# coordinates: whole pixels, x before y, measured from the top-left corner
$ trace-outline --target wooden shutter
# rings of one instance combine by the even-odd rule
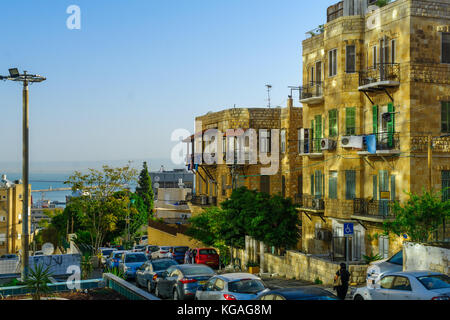
[[[391,149],[394,145],[394,137],[395,129],[394,131],[395,125],[395,120],[394,107],[392,103],[389,103],[388,106],[388,113],[390,113],[390,120],[391,121],[387,122],[388,136],[388,145]]]
[[[346,184],[346,200],[353,200],[356,196],[356,171],[354,170],[348,170],[345,172]]]
[[[395,175],[391,175],[390,180],[391,178],[391,200],[394,201],[395,201],[396,197],[396,180],[395,182],[396,177]]]
[[[378,134],[378,107],[379,106],[375,105],[373,107],[373,134]]]
[[[373,178],[373,200],[377,200],[378,198],[378,193],[377,182],[378,178],[377,180],[377,175],[374,175]]]

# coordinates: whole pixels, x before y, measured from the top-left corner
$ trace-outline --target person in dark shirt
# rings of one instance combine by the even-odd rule
[[[339,299],[344,300],[346,296],[348,289],[350,277],[350,273],[346,270],[346,266],[345,262],[340,264],[340,269],[336,272],[335,279],[335,286],[334,288],[337,292]]]

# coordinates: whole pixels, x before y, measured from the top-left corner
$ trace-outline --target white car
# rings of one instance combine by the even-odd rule
[[[403,252],[402,250],[397,253],[388,259],[385,259],[371,263],[367,270],[367,276],[366,278],[368,286],[378,283],[380,279],[385,273],[390,272],[399,272],[403,270]]]
[[[151,253],[151,259],[157,259],[168,258],[172,258],[172,254],[168,251],[173,247],[167,246],[160,246],[159,249]]]
[[[373,286],[368,286],[357,289],[353,296],[353,300],[450,300],[450,277],[440,273],[428,271],[406,271],[404,272],[387,272],[381,277],[380,281]]]

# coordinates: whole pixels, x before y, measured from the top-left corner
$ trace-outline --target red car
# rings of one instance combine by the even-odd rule
[[[218,269],[219,267],[219,255],[215,249],[211,248],[197,248],[193,250],[194,258],[194,262],[197,264],[203,264],[211,267],[212,268]]]

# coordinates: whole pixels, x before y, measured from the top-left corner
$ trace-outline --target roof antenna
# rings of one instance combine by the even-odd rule
[[[272,87],[272,85],[268,84],[265,86],[267,87],[268,99],[268,108],[271,108],[270,91]]]

